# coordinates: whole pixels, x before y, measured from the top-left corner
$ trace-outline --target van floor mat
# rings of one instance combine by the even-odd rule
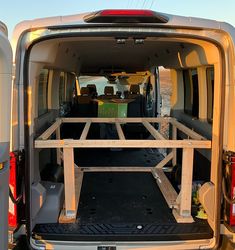
[[[74,154],[75,162],[78,166],[85,167],[89,166],[90,167],[95,166],[93,167],[106,166],[134,166],[139,167],[137,166],[143,167],[141,166],[151,167],[155,166],[164,158],[162,154],[156,149],[117,149],[100,149],[96,148],[94,149],[75,149]]]
[[[158,187],[154,178],[151,173],[137,172],[88,172],[84,174],[78,210],[78,219],[82,224],[91,223],[152,223],[152,222],[161,223],[176,222],[161,192]]]
[[[122,173],[117,172],[107,173],[94,172],[94,173],[87,172],[84,175],[76,223],[70,224],[61,224],[57,223],[51,224],[37,224],[32,233],[44,239],[63,240],[72,240],[83,241],[83,240],[96,241],[162,241],[206,239],[213,237],[213,233],[207,221],[196,219],[194,223],[178,224],[175,220],[162,195],[151,173],[132,173],[128,172]]]

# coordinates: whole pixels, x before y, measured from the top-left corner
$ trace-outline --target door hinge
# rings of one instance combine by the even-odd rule
[[[9,192],[11,198],[14,204],[18,205],[17,206],[18,215],[17,216],[19,225],[20,224],[24,224],[25,222],[25,153],[23,149],[22,151],[18,150],[20,151],[15,151],[13,152],[15,156],[16,162],[16,176],[17,182],[16,186],[17,190],[17,197],[14,198],[16,199],[12,199],[13,198],[11,194],[11,192]]]

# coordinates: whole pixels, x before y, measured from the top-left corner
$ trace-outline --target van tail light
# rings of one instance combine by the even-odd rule
[[[231,226],[235,226],[235,153],[231,152],[225,152],[224,155],[224,162],[225,166],[224,171],[224,175],[222,183],[222,188],[225,202],[224,203],[224,219],[227,224]]]
[[[11,228],[16,228],[18,224],[17,217],[17,204],[14,204],[18,202],[14,202],[17,198],[17,180],[16,176],[17,166],[17,155],[13,152],[11,152],[10,155],[10,168],[9,187],[9,191],[11,194],[9,197],[9,210],[8,214],[9,226]]]
[[[84,17],[84,21],[88,23],[166,23],[168,22],[168,18],[156,12],[149,10],[124,9],[110,9],[108,10],[103,10],[95,12],[90,13],[92,14],[87,15]]]

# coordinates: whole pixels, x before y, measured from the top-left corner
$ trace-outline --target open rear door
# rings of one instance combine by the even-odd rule
[[[8,211],[9,177],[9,159],[10,137],[10,130],[11,104],[11,100],[12,62],[12,52],[11,47],[6,35],[7,31],[6,26],[0,22],[0,249],[4,250],[8,249]]]

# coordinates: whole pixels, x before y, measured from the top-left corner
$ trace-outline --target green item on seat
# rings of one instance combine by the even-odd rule
[[[105,118],[126,118],[127,116],[127,107],[128,103],[119,103],[102,100],[103,101],[99,100],[98,103],[98,117]]]

